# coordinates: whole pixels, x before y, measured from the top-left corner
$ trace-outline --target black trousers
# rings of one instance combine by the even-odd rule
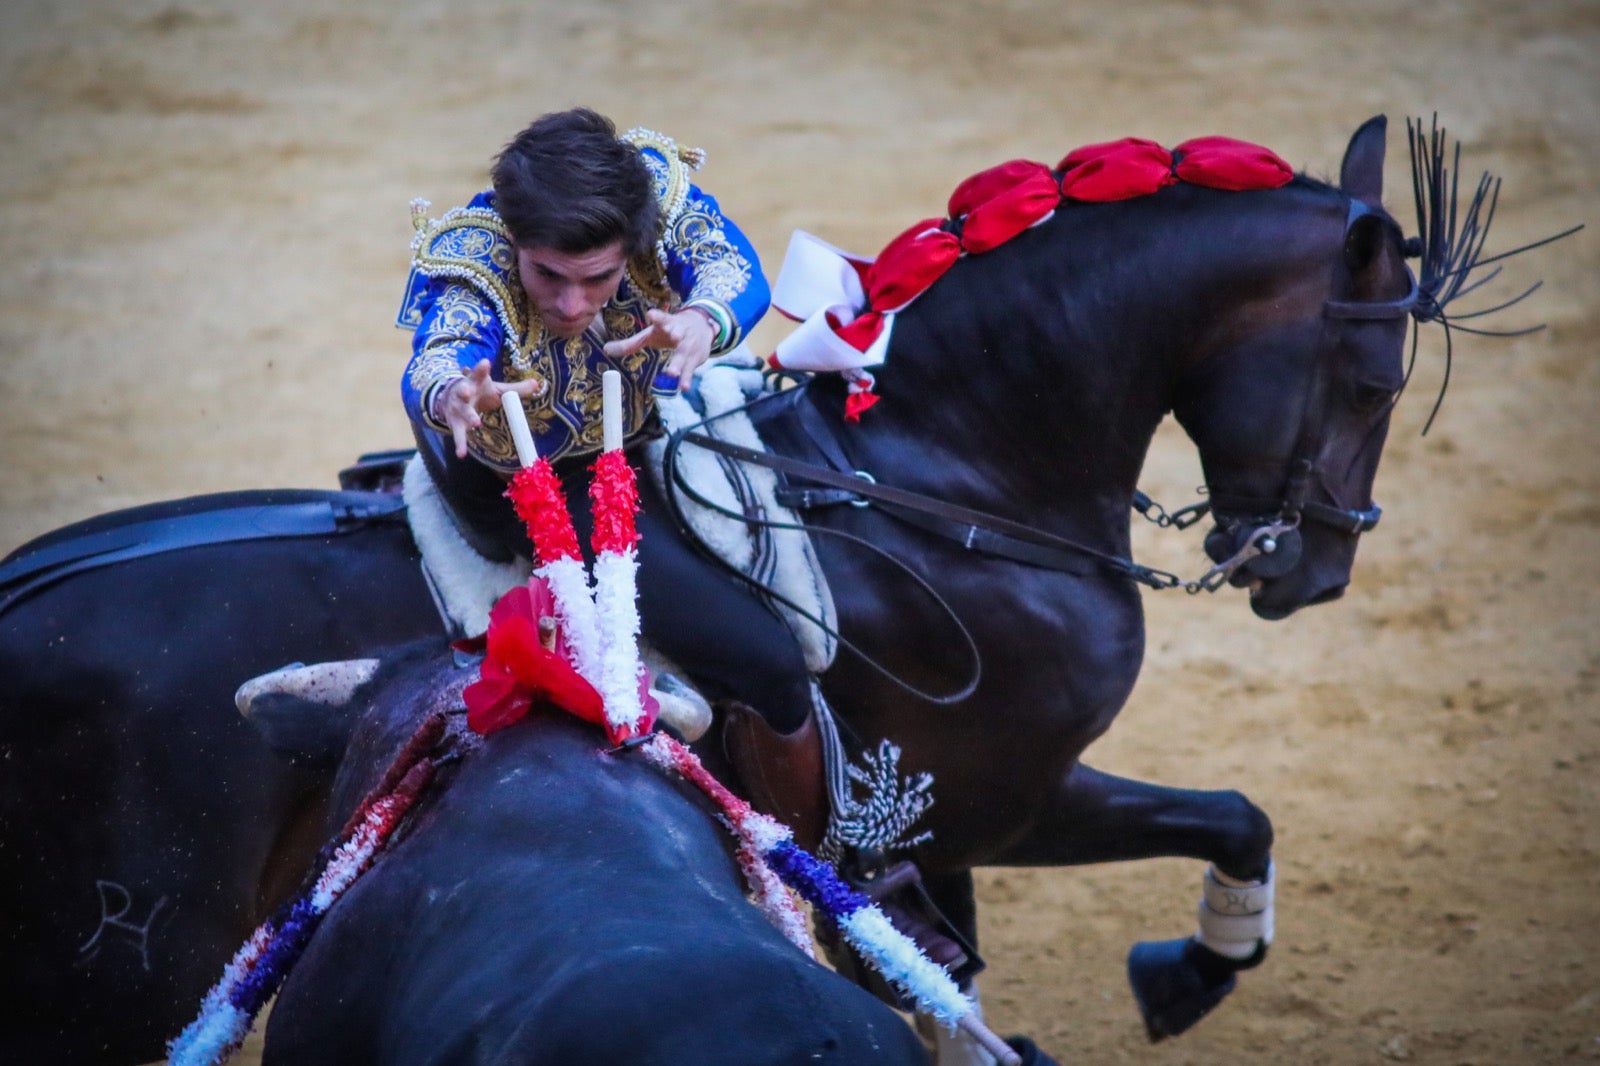
[[[641,448],[635,446],[627,455],[636,472],[639,491],[638,603],[643,637],[686,670],[709,699],[737,699],[751,706],[782,734],[800,727],[810,710],[810,677],[800,649],[788,625],[744,584],[702,553],[678,527],[651,477],[640,468]],[[426,427],[413,425],[419,451],[464,536],[481,554],[500,563],[534,555],[526,530],[504,494],[507,483],[497,472],[473,459],[457,459],[449,439]],[[582,458],[554,463],[585,558],[593,562],[589,544],[593,526],[589,492],[591,458]]]

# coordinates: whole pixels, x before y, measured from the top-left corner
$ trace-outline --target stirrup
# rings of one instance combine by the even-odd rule
[[[854,853],[838,868],[842,877],[876,904],[897,930],[911,938],[929,959],[946,970],[958,987],[964,988],[987,966],[974,947],[936,905],[922,883],[919,870],[911,860],[889,864],[881,853],[871,850]],[[910,1012],[915,1006],[859,958],[834,928],[818,928],[818,939],[836,970],[896,1009]]]

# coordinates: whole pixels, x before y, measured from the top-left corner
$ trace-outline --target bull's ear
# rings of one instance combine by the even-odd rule
[[[1386,116],[1380,114],[1369,119],[1359,127],[1350,140],[1341,167],[1340,187],[1345,194],[1375,207],[1381,205],[1386,142]]]
[[[336,760],[342,756],[355,722],[360,702],[353,699],[356,690],[372,678],[379,664],[376,658],[307,665],[295,664],[249,680],[236,692],[235,701],[240,712],[276,752],[315,761]]]

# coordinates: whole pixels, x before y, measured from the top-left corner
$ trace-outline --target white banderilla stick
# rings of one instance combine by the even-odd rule
[[[532,466],[537,460],[538,456],[520,396],[514,392],[508,391],[500,393],[501,405],[509,427],[520,463],[524,468]]]

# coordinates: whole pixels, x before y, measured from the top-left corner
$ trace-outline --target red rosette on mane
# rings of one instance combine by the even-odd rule
[[[1069,153],[1053,169],[1029,160],[1012,160],[971,176],[954,189],[947,206],[948,217],[921,220],[898,235],[871,262],[850,256],[806,234],[797,233],[777,286],[781,312],[803,323],[802,328],[781,343],[770,359],[772,365],[844,373],[850,382],[843,417],[853,423],[878,400],[867,367],[879,365],[886,356],[895,315],[933,286],[964,255],[989,252],[1046,219],[1065,201],[1112,202],[1146,196],[1180,182],[1231,191],[1275,189],[1293,180],[1293,171],[1283,159],[1261,146],[1218,135],[1188,140],[1170,150],[1148,139],[1130,138],[1084,146]],[[844,282],[853,271],[862,284],[859,290]],[[829,337],[818,327],[824,320]]]

